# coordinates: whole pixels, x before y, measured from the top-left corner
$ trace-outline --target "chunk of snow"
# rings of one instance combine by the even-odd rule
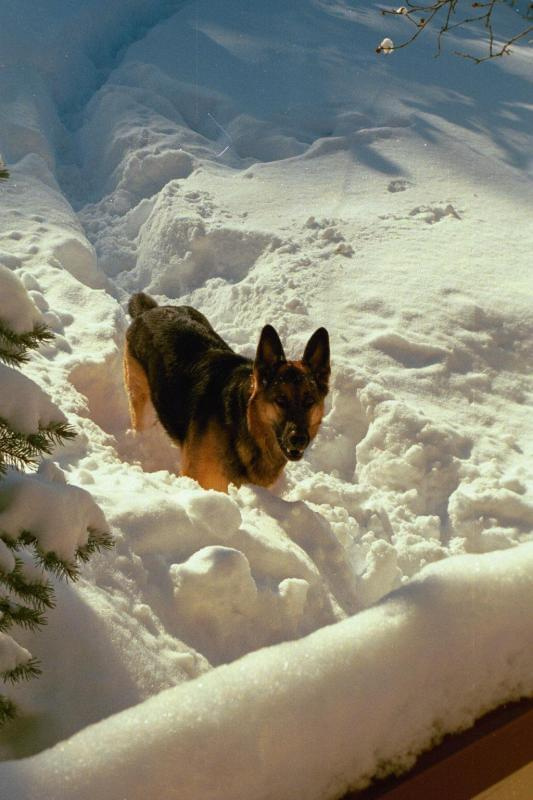
[[[11,538],[16,540],[22,532],[27,531],[36,537],[40,549],[44,552],[54,553],[58,557],[70,563],[74,561],[77,549],[86,545],[91,530],[106,532],[108,528],[104,515],[89,493],[81,488],[67,484],[61,471],[56,467],[53,471],[49,468],[32,475],[10,470],[6,476],[0,483],[0,529]]]
[[[0,396],[0,417],[8,423],[13,430],[26,435],[37,432],[40,427],[45,428],[52,423],[66,423],[67,419],[63,412],[54,404],[46,392],[32,380],[16,369],[0,364],[0,382],[2,389]]]
[[[21,646],[8,634],[0,632],[0,673],[9,672],[28,662],[32,657],[28,650]]]
[[[375,51],[379,53],[389,54],[393,52],[394,48],[394,43],[390,38],[386,37],[381,42]]]
[[[20,278],[13,272],[1,263],[0,264],[0,323],[17,334],[31,332],[37,323],[42,323],[42,315],[30,298]],[[0,262],[2,257],[0,253]]]

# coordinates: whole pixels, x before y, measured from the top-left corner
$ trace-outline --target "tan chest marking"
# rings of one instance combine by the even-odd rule
[[[217,425],[211,424],[203,434],[199,435],[193,426],[181,448],[182,462],[181,473],[196,480],[204,488],[227,492],[231,478],[228,474],[224,461],[225,443],[225,438]]]

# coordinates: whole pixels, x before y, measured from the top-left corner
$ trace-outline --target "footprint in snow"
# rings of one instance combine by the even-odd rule
[[[414,368],[418,369],[441,363],[446,359],[448,352],[443,348],[427,343],[418,343],[403,337],[398,334],[390,332],[376,337],[370,341],[370,345],[408,368]]]
[[[393,193],[405,191],[412,186],[411,182],[407,180],[403,179],[397,179],[393,180],[389,183],[387,188],[389,192]]]
[[[408,216],[420,218],[428,224],[434,224],[449,216],[461,221],[461,217],[452,204],[448,204],[445,206],[425,206],[423,205],[416,207],[410,211]]]

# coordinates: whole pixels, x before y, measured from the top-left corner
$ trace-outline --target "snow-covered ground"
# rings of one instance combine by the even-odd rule
[[[517,47],[514,56],[481,65],[446,54],[436,60],[429,30],[410,49],[377,57],[376,44],[408,23],[381,16],[378,4],[340,0],[108,1],[31,0],[3,9],[0,33],[0,149],[12,176],[0,189],[0,263],[19,278],[54,337],[25,368],[80,433],[53,456],[70,482],[92,493],[117,538],[115,550],[93,558],[78,583],[57,585],[57,605],[45,630],[16,639],[43,663],[41,678],[8,690],[21,715],[1,732],[0,795],[15,800],[69,798],[290,799],[327,800],[388,770],[404,767],[443,733],[460,729],[497,704],[533,693],[532,412],[531,218],[532,208],[531,50]],[[262,325],[274,324],[289,354],[299,356],[312,330],[324,324],[331,336],[333,371],[326,415],[315,444],[271,492],[247,486],[223,496],[178,476],[179,454],[157,426],[137,437],[130,432],[121,366],[127,297],[138,290],[200,309],[233,348],[252,357]],[[474,31],[452,38],[450,49],[479,48]],[[521,21],[507,8],[498,17],[511,36]],[[0,312],[9,317],[11,304],[2,296]]]

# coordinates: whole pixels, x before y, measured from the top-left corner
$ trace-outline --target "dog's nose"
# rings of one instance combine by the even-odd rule
[[[307,446],[309,442],[309,438],[307,434],[301,433],[296,431],[289,434],[288,440],[290,447],[296,450],[304,450]]]

